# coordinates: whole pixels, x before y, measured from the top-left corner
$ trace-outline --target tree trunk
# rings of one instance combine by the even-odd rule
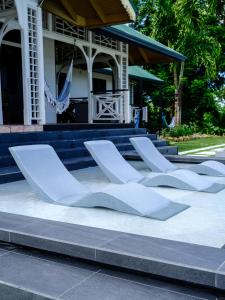
[[[179,78],[177,72],[178,65],[176,63],[174,66],[173,70],[174,76],[175,94],[175,125],[179,125],[181,124],[182,106],[182,88],[183,86],[182,81],[184,70],[184,62],[181,63]]]

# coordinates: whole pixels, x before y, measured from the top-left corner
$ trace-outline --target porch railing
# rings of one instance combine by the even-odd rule
[[[121,91],[113,93],[111,92],[103,94],[93,94],[92,98],[93,110],[93,121],[117,121],[121,123],[123,123],[124,119],[124,92],[122,91]]]
[[[1,0],[0,3],[0,11],[2,11],[10,9],[14,7],[15,5],[14,0]]]

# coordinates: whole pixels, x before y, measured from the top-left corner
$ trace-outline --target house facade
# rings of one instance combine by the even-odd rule
[[[0,121],[0,125],[9,125],[18,124],[30,126],[61,122],[72,122],[82,123],[107,122],[130,123],[131,115],[132,95],[130,95],[133,86],[129,84],[129,65],[148,65],[152,63],[163,63],[173,61],[181,61],[185,59],[182,55],[144,36],[125,25],[102,27],[92,29],[82,26],[78,26],[71,20],[66,17],[58,7],[60,14],[54,14],[41,5],[40,1],[34,0],[1,0],[0,5],[0,19],[1,25],[0,34],[1,56]],[[66,78],[66,73],[73,57],[73,63],[72,82],[70,96],[70,108],[61,115],[57,114],[55,106],[48,102],[45,96],[45,81],[55,98],[60,93]],[[95,7],[95,11],[101,11],[99,21],[105,21],[106,25],[113,20],[107,21],[102,15],[101,9]],[[93,24],[101,26],[100,22],[93,19]],[[110,74],[101,71],[110,68]],[[123,21],[114,19],[114,23]],[[84,17],[80,20],[86,24]]]

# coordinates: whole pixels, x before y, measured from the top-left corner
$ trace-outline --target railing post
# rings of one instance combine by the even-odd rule
[[[129,91],[125,91],[124,94],[124,119],[125,123],[129,123],[131,122],[130,115],[130,111],[129,96]]]
[[[121,93],[121,97],[119,98],[120,104],[119,102],[120,112],[120,123],[123,123],[124,119],[124,93],[125,92]]]

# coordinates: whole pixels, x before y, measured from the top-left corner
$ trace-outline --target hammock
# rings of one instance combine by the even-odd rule
[[[164,128],[174,128],[175,126],[175,116],[173,116],[171,121],[169,125],[167,122],[166,117],[163,112],[162,115],[162,123]]]
[[[56,112],[60,114],[61,114],[69,107],[70,101],[70,95],[72,83],[72,79],[73,63],[73,59],[72,59],[68,70],[64,85],[60,94],[58,97],[54,97],[54,96],[46,80],[45,79],[45,83],[44,90],[47,101],[52,105],[56,107]]]
[[[138,110],[135,110],[135,114],[134,119],[135,128],[139,128],[140,118],[140,109],[136,109]]]

